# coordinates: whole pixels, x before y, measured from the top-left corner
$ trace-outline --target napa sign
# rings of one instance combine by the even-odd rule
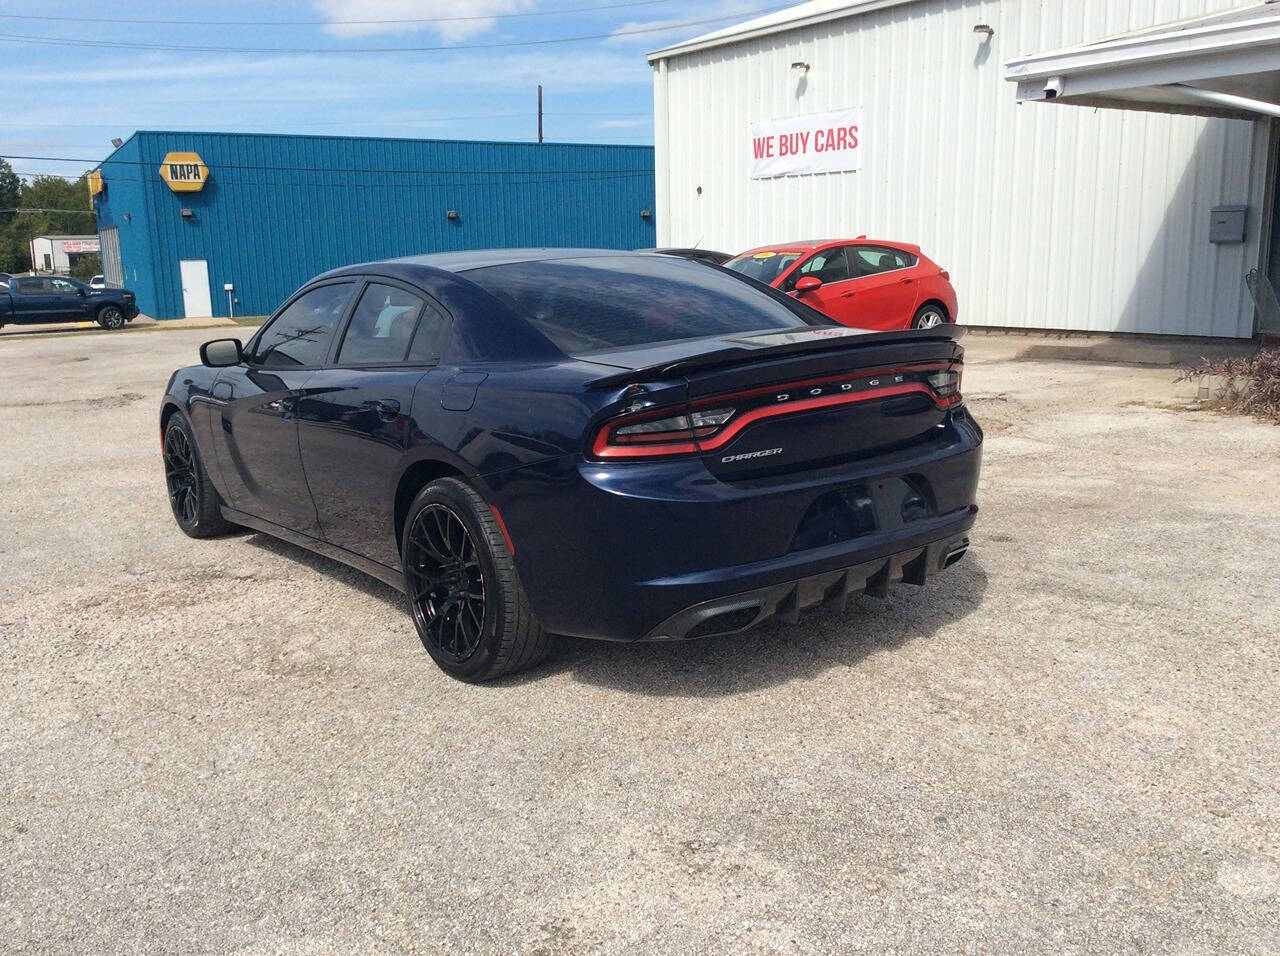
[[[841,110],[759,121],[750,124],[750,142],[753,179],[836,172],[857,171],[861,165],[863,130],[862,107],[854,107]]]
[[[173,192],[197,192],[203,189],[209,177],[209,170],[199,155],[194,152],[168,152],[160,165],[159,174]]]

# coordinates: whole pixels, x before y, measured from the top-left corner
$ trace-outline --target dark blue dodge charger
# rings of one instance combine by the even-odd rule
[[[860,592],[883,595],[892,581],[919,585],[963,556],[975,516],[982,433],[960,398],[963,352],[955,326],[874,334],[840,326],[800,302],[732,272],[669,256],[594,250],[502,250],[424,256],[339,268],[306,284],[247,342],[224,338],[201,346],[201,364],[176,371],[162,401],[161,432],[169,498],[181,530],[200,538],[241,526],[267,532],[347,563],[403,590],[423,644],[440,667],[458,679],[483,680],[533,665],[546,653],[552,633],[621,641],[682,639],[738,632],[774,615],[794,619],[803,607]]]

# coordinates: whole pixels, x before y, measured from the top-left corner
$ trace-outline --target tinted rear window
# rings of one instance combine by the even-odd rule
[[[643,256],[532,261],[493,266],[467,272],[465,276],[505,302],[565,352],[572,355],[682,339],[829,324],[817,315],[809,322],[752,285],[694,262]]]

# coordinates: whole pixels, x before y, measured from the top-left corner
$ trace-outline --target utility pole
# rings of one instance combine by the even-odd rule
[[[538,144],[543,143],[543,86],[539,84],[537,90],[537,116]]]

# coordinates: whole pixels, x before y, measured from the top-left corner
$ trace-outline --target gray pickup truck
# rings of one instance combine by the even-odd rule
[[[119,329],[138,315],[134,292],[122,289],[95,289],[80,281],[66,276],[11,276],[0,273],[0,327],[12,323],[39,323],[96,321],[103,329]]]

